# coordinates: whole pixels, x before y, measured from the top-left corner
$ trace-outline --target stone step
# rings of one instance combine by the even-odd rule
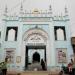
[[[18,75],[18,72],[14,71],[9,71],[8,70],[7,75]]]
[[[19,72],[13,71],[9,71],[8,70],[7,75],[59,75],[59,71],[27,71]],[[67,74],[62,74],[65,75],[69,75]]]
[[[18,73],[20,72],[11,71],[6,74],[8,75],[59,75],[59,72],[55,72],[45,71],[26,71],[22,72]],[[69,75],[67,74],[62,74],[65,75]]]
[[[22,72],[21,75],[57,75],[59,74],[55,72],[43,71],[24,71],[26,72]]]

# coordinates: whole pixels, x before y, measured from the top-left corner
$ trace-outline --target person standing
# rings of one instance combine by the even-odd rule
[[[43,59],[41,59],[41,62],[42,70],[46,70],[46,68],[45,63]]]
[[[7,73],[7,59],[6,57],[4,62],[2,62],[2,71],[3,75],[6,75]]]
[[[0,75],[3,75],[2,70],[2,61],[0,64]]]
[[[69,75],[72,75],[72,65],[73,67],[72,63],[69,63],[68,66]]]

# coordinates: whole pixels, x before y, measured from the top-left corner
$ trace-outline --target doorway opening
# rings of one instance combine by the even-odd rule
[[[33,63],[34,62],[39,62],[40,63],[41,58],[42,60],[42,51],[43,53],[43,59],[46,63],[46,46],[26,46],[26,50],[25,59],[25,69],[28,69],[28,65]],[[32,62],[30,64],[29,59],[32,59]],[[31,54],[28,53],[32,53],[31,52],[33,53],[31,57]],[[38,51],[39,49],[39,53]],[[29,56],[30,56],[30,57],[29,58]]]
[[[36,51],[33,55],[33,62],[40,62],[40,54],[37,52]]]

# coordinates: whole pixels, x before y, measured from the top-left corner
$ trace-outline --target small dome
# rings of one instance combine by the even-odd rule
[[[39,13],[38,9],[36,8],[35,8],[32,13]]]

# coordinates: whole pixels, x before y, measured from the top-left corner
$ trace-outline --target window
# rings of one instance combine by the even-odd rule
[[[59,30],[58,28],[56,32],[57,34],[57,40],[64,40],[64,33],[63,29],[59,28]]]
[[[66,40],[66,38],[65,27],[63,26],[55,26],[54,29],[55,36],[55,40]]]
[[[56,48],[56,52],[57,58],[58,63],[67,63],[67,49],[65,48]]]
[[[17,39],[17,35],[18,27],[7,27],[6,34],[6,36],[5,40],[8,41],[16,41]]]
[[[10,29],[8,32],[8,41],[14,41],[15,39],[15,30],[14,29]]]

